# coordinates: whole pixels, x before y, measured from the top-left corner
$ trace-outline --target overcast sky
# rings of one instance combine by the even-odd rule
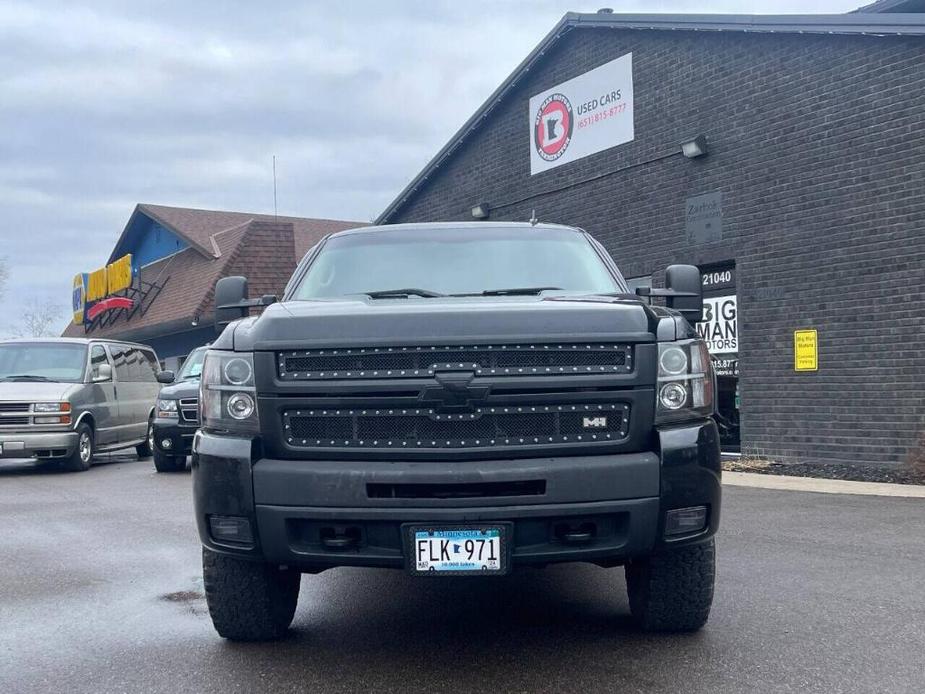
[[[104,264],[134,205],[138,202],[255,212],[273,212],[271,155],[277,154],[279,214],[367,221],[375,217],[567,11],[593,11],[608,4],[619,12],[759,13],[840,13],[865,3],[858,0],[716,0],[712,2],[575,2],[571,0],[407,2],[189,2],[8,2],[0,0],[0,252],[11,270],[6,295],[0,302],[0,335],[5,334],[29,300],[52,300],[68,308],[73,275]]]

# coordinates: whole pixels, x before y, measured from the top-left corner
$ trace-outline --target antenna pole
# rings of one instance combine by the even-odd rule
[[[277,190],[276,167],[276,157],[274,154],[272,158],[273,174],[273,186],[274,208],[274,217],[278,217],[277,200]]]

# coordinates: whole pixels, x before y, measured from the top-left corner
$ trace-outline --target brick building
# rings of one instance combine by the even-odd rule
[[[361,224],[347,221],[298,218],[236,212],[201,210],[145,204],[137,205],[112,251],[108,264],[124,258],[132,273],[127,287],[110,284],[113,291],[100,292],[105,295],[87,299],[92,287],[89,273],[75,276],[74,307],[76,320],[64,331],[66,336],[110,337],[136,341],[151,345],[168,368],[176,368],[192,349],[213,340],[216,334],[213,319],[215,282],[223,276],[242,275],[248,277],[251,295],[281,294],[298,260],[325,235]],[[106,277],[102,267],[94,275]]]
[[[633,285],[659,284],[666,265],[683,261],[700,265],[714,319],[708,326],[719,373],[724,446],[777,459],[898,464],[915,454],[925,428],[925,305],[925,4],[920,0],[885,0],[847,15],[777,17],[567,14],[488,100],[380,216],[379,223],[462,219],[527,220],[573,224],[587,229],[608,248]],[[795,330],[816,329],[819,363],[816,371],[795,371]],[[597,68],[614,69],[631,69],[621,88],[591,90],[587,99],[560,97],[594,81]],[[603,108],[612,118],[629,117],[625,130],[594,144],[585,133]],[[556,144],[537,159],[544,142],[595,150],[557,162]]]

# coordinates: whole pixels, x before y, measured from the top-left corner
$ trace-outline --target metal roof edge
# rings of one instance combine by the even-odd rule
[[[594,14],[577,14],[577,25],[635,29],[666,30],[698,30],[776,32],[787,33],[819,33],[925,35],[925,15],[917,13],[870,14],[866,13],[785,15],[679,14]]]
[[[375,225],[387,224],[389,218],[427,179],[492,110],[561,36],[574,28],[595,28],[707,31],[726,31],[830,34],[917,35],[925,36],[925,14],[902,13],[886,14],[790,15],[690,15],[668,14],[617,14],[568,12],[562,18],[425,166],[401,191],[374,221]]]

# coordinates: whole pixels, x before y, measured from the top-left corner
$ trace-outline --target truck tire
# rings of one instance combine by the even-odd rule
[[[177,472],[184,471],[186,467],[186,456],[175,456],[166,454],[155,448],[153,454],[153,458],[156,471],[160,473],[169,472]]]
[[[85,422],[80,422],[76,428],[78,443],[74,451],[68,457],[59,460],[61,469],[72,472],[85,471],[89,469],[95,452],[95,441],[94,430]]]
[[[149,419],[146,432],[145,441],[135,447],[137,457],[140,459],[144,459],[152,456],[154,449],[154,442],[153,419]]]
[[[301,576],[299,572],[260,562],[252,562],[220,554],[203,547],[203,570],[206,599],[214,627],[221,637],[234,641],[263,641],[279,639],[285,634],[293,618],[297,603]]]
[[[689,632],[699,630],[708,620],[713,596],[715,573],[715,550],[714,539],[707,542],[672,550],[667,550],[646,558],[632,560],[625,568],[626,581],[631,613],[637,625],[645,631],[654,632]]]

